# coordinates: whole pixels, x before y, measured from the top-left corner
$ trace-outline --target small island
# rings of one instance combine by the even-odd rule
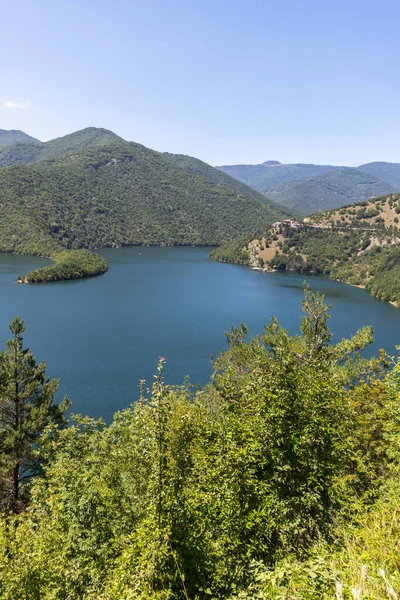
[[[99,255],[91,251],[82,249],[80,250],[67,250],[57,253],[54,257],[55,264],[34,270],[29,272],[24,276],[19,277],[17,281],[21,283],[42,283],[85,278],[99,275],[107,271],[108,265],[106,261]]]

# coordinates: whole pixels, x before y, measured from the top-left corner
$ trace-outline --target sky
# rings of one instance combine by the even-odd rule
[[[153,0],[22,0],[16,2],[0,0],[2,31],[0,62],[0,129],[19,129],[43,141],[90,126],[105,127],[125,138],[157,150],[193,155],[213,165],[255,164],[270,160],[354,166],[377,160],[400,162],[400,2],[396,0]]]

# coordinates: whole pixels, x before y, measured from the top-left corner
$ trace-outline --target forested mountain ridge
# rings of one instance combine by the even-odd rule
[[[8,146],[19,143],[32,143],[40,145],[40,141],[34,138],[19,130],[6,130],[0,129],[0,148]]]
[[[357,168],[362,171],[370,174],[382,180],[387,182],[393,186],[398,192],[400,189],[400,163],[377,162],[374,162],[361,165]]]
[[[284,216],[284,211],[278,207],[255,201],[178,166],[166,156],[136,143],[125,141],[107,130],[89,128],[44,144],[46,161],[40,144],[40,155],[29,157],[29,163],[0,168],[0,250],[5,251],[50,255],[63,249],[72,249],[141,244],[182,244],[217,245],[247,231],[261,231],[275,219]],[[35,153],[37,144],[24,144]]]
[[[340,167],[329,165],[318,165],[301,163],[287,164],[283,164],[278,161],[271,160],[257,165],[235,165],[217,166],[216,168],[236,178],[257,190],[263,192],[268,189],[273,189],[283,183],[311,178],[330,171],[339,169]]]
[[[269,190],[269,195],[289,210],[296,211],[304,215],[333,208],[364,201],[371,197],[378,197],[382,195],[398,191],[400,187],[395,187],[390,184],[379,179],[375,176],[357,169],[346,169],[332,171],[313,178],[293,183],[289,186],[285,184],[274,192]]]
[[[190,156],[179,154],[164,153],[167,157],[180,167],[190,172],[197,174],[214,183],[230,189],[236,193],[255,200],[256,201],[273,205],[274,203],[264,195],[235,178],[212,166],[196,158]],[[277,206],[282,211],[282,207]]]
[[[78,151],[88,147],[96,147],[106,145],[109,143],[124,142],[124,140],[112,132],[101,128],[89,127],[82,130],[45,142],[40,142],[33,138],[19,141],[6,145],[0,149],[0,167],[11,166],[17,164],[28,164],[44,160],[51,160],[69,153]]]
[[[328,165],[298,164],[282,164],[275,161],[268,161],[259,165],[237,165],[216,167],[266,195],[281,206],[285,206],[289,210],[303,214],[308,214],[318,211],[358,202],[381,195],[400,191],[400,164],[380,162],[370,163],[354,168]]]
[[[302,224],[292,223],[281,223],[257,239],[241,238],[213,251],[210,255],[217,260],[251,265],[255,268],[268,270],[276,269],[323,273],[329,274],[331,278],[365,288],[378,298],[395,303],[400,306],[400,194],[394,194],[352,205],[319,213],[304,219]]]

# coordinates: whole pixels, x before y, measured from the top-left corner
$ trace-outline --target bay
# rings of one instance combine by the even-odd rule
[[[312,290],[321,292],[332,305],[330,324],[336,341],[353,333],[364,324],[372,324],[375,334],[375,342],[366,352],[375,355],[382,346],[392,355],[400,341],[400,310],[371,296],[365,291],[321,277],[287,273],[263,274],[241,266],[217,263],[208,258],[209,248],[168,248],[136,247],[100,250],[100,254],[109,262],[110,268],[106,274],[86,280],[37,285],[15,284],[16,276],[49,263],[47,259],[0,254],[0,347],[4,347],[5,341],[9,336],[8,323],[18,314],[26,323],[25,345],[32,349],[37,359],[46,361],[48,376],[60,378],[58,400],[66,393],[72,402],[72,412],[102,417],[109,422],[114,412],[124,408],[138,398],[138,381],[145,378],[147,387],[151,385],[159,356],[167,359],[165,376],[167,383],[180,384],[187,374],[192,383],[206,384],[211,374],[211,354],[215,357],[226,345],[224,334],[231,326],[246,322],[252,334],[260,333],[273,314],[290,332],[298,332],[303,280],[307,280]]]

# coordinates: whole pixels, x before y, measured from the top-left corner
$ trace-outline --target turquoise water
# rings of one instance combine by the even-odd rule
[[[46,361],[48,376],[60,378],[58,398],[67,393],[72,402],[72,410],[95,417],[102,416],[109,421],[115,411],[126,407],[138,397],[138,380],[145,379],[150,386],[159,356],[167,358],[166,377],[167,383],[181,383],[185,375],[189,375],[192,382],[204,384],[211,374],[211,355],[216,356],[226,346],[224,332],[243,321],[249,325],[252,335],[259,332],[274,314],[282,325],[294,332],[298,332],[304,275],[290,274],[262,274],[240,266],[217,263],[208,259],[208,248],[136,248],[106,249],[101,251],[111,268],[105,275],[81,281],[36,285],[15,284],[17,276],[49,262],[38,258],[0,254],[0,348],[9,336],[7,326],[14,316],[20,315],[26,323],[25,341],[38,359]],[[376,341],[368,353],[376,353],[381,346],[394,355],[396,345],[400,343],[400,310],[373,298],[365,291],[319,277],[309,276],[308,281],[312,289],[324,293],[332,306],[330,325],[336,340],[349,335],[365,324],[373,324]]]

